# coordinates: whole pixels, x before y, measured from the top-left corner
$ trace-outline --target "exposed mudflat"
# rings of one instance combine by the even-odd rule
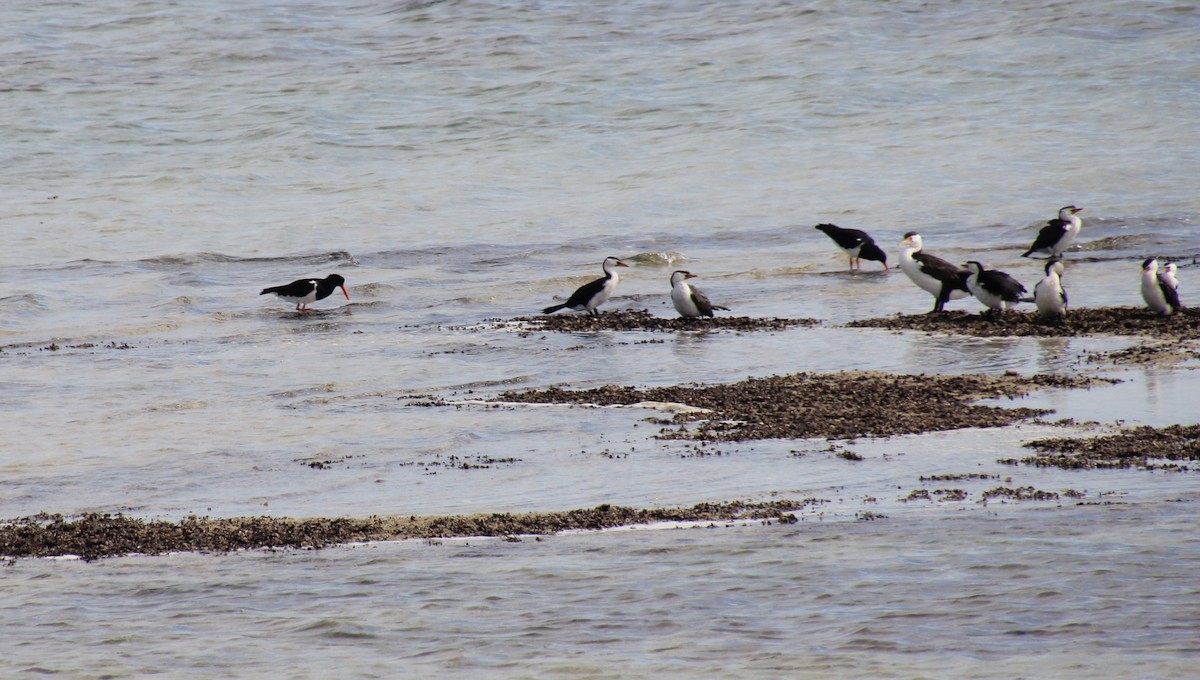
[[[1124,432],[1091,438],[1066,437],[1041,439],[1029,442],[1024,446],[1037,450],[1037,455],[1021,459],[1020,463],[1042,467],[1056,467],[1066,469],[1097,469],[1132,468],[1149,470],[1188,471],[1194,463],[1200,461],[1200,425],[1172,425],[1159,428],[1147,426],[1137,427]]]
[[[546,535],[569,530],[590,530],[665,522],[725,522],[743,520],[789,523],[797,521],[791,513],[821,500],[778,500],[767,502],[704,503],[688,508],[664,508],[642,509],[607,505],[561,512],[499,513],[460,516],[339,518],[300,519],[261,517],[214,519],[192,517],[176,522],[136,519],[121,515],[87,514],[72,520],[59,515],[41,515],[0,522],[0,555],[11,557],[36,557],[74,555],[87,560],[130,554],[157,554],[182,551],[219,552],[263,548],[315,548],[360,541],[504,536],[517,541],[521,535]]]
[[[535,331],[584,332],[605,330],[626,331],[676,332],[685,331],[736,331],[740,332],[780,330],[800,326],[811,326],[819,324],[819,320],[802,318],[762,318],[723,316],[709,318],[655,317],[647,310],[617,310],[593,315],[578,313],[564,313],[514,318],[513,321]]]
[[[851,439],[859,437],[881,437],[974,427],[997,427],[1049,413],[1045,410],[978,405],[973,402],[986,397],[1019,397],[1037,389],[1089,387],[1106,381],[1098,378],[1039,375],[1025,377],[1011,372],[1000,375],[895,375],[866,372],[847,372],[830,374],[800,374],[749,379],[731,384],[663,387],[644,389],[613,385],[581,391],[555,387],[539,390],[503,392],[497,399],[510,402],[612,405],[627,405],[643,402],[673,402],[709,411],[677,413],[659,437],[708,441],[738,441],[774,438],[812,438]]]
[[[1063,321],[1048,322],[1039,318],[1034,312],[1010,311],[996,317],[961,311],[953,311],[857,320],[847,323],[848,327],[884,329],[982,337],[1047,337],[1126,336],[1143,339],[1137,344],[1121,350],[1091,354],[1088,360],[1124,364],[1172,364],[1200,358],[1200,312],[1188,308],[1165,318],[1143,307],[1107,307],[1071,309]]]
[[[1010,311],[993,318],[977,313],[969,313],[961,310],[858,320],[850,322],[846,326],[919,331],[987,337],[1013,336],[1072,337],[1091,335],[1113,335],[1146,336],[1161,340],[1200,340],[1200,314],[1188,308],[1175,315],[1163,317],[1146,308],[1132,307],[1072,308],[1064,320],[1058,323],[1042,321],[1034,312]]]
[[[1064,497],[1071,498],[1080,498],[1084,494],[1072,489],[1065,489],[1061,492],[1039,490],[1031,486],[1013,488],[1002,486],[997,486],[978,493],[978,498],[975,502],[981,504],[997,501],[1004,502],[1033,501],[1057,501]],[[966,502],[972,494],[960,488],[942,488],[930,490],[922,488],[913,490],[906,496],[900,498],[901,502],[912,503],[920,501],[941,502]]]

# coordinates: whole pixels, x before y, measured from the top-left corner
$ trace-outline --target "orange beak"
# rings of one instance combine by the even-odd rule
[[[342,290],[346,299],[349,301],[350,300],[347,289],[344,285],[340,286]]]

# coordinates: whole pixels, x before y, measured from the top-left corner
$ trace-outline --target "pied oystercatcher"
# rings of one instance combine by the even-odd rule
[[[316,301],[328,297],[335,289],[340,288],[348,301],[350,299],[345,286],[345,280],[341,275],[332,274],[322,279],[300,279],[285,285],[266,288],[261,291],[260,295],[272,293],[280,298],[296,305],[296,312],[309,312],[308,305]]]
[[[824,223],[816,225],[815,229],[820,230],[832,239],[848,256],[851,272],[857,267],[861,268],[860,259],[865,259],[882,262],[885,271],[888,267],[886,254],[864,230],[845,228],[832,224]]]

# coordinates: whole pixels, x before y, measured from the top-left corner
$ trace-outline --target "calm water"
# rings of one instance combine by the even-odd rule
[[[655,506],[780,495],[826,499],[795,526],[586,534],[513,544],[481,541],[361,546],[299,553],[22,562],[4,569],[0,670],[81,676],[456,675],[573,677],[712,676],[1060,676],[1101,668],[1108,677],[1184,677],[1195,658],[1197,546],[1188,528],[1200,487],[1191,476],[1120,472],[1080,474],[1000,466],[996,459],[1023,456],[1022,441],[1071,431],[1041,424],[843,444],[866,459],[856,464],[832,455],[825,441],[759,442],[696,458],[681,444],[654,440],[650,414],[624,409],[416,407],[411,394],[467,400],[515,387],[673,384],[812,371],[1115,373],[1121,385],[1025,399],[1082,422],[1192,423],[1198,379],[1192,366],[1114,372],[1084,359],[1128,339],[948,339],[840,328],[850,319],[926,311],[933,301],[897,271],[846,274],[844,259],[812,225],[827,221],[868,229],[894,256],[904,231],[921,230],[929,250],[952,259],[982,259],[1033,286],[1041,264],[1016,257],[1062,204],[1084,205],[1085,225],[1065,279],[1075,306],[1137,305],[1139,260],[1151,254],[1191,262],[1200,255],[1198,11],[1188,3],[668,3],[363,3],[344,6],[304,3],[12,2],[1,5],[0,218],[0,516],[116,510],[142,517],[415,514],[565,509],[607,503]],[[768,334],[521,335],[486,321],[531,314],[595,275],[606,254],[632,263],[609,306],[671,315],[667,280],[673,268],[689,268],[712,298],[744,315],[821,318],[821,327]],[[303,319],[260,288],[337,271],[347,278],[352,300],[329,298]],[[923,475],[972,472],[1000,477],[951,484],[969,493],[966,503],[901,502]],[[1081,492],[1088,503],[978,504],[980,492],[999,484]],[[513,458],[478,469],[454,469],[462,459]],[[1185,305],[1197,269],[1180,269]]]

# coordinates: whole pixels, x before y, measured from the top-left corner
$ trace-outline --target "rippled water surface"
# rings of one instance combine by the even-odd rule
[[[1000,464],[1033,438],[1144,424],[1194,423],[1195,363],[1117,370],[1089,358],[1136,343],[1132,338],[960,338],[845,328],[849,320],[929,310],[933,302],[901,273],[869,262],[855,274],[814,223],[867,228],[896,260],[904,232],[921,231],[928,249],[951,260],[982,259],[1033,287],[1042,264],[1017,257],[1062,204],[1083,206],[1084,227],[1064,278],[1075,307],[1139,305],[1138,266],[1149,255],[1178,261],[1185,305],[1200,254],[1198,10],[1188,3],[1107,0],[1085,3],[615,3],[363,2],[356,3],[7,2],[0,7],[0,123],[5,141],[0,169],[0,517],[96,511],[166,519],[195,515],[350,516],[571,509],[605,503],[657,506],[780,496],[823,499],[797,525],[569,535],[514,543],[480,540],[357,546],[314,552],[23,561],[5,568],[0,669],[87,677],[291,675],[565,677],[902,677],[1067,676],[1102,669],[1107,677],[1187,677],[1194,644],[1196,546],[1187,527],[1199,489],[1191,474],[1054,471]],[[633,409],[426,407],[427,399],[483,400],[509,388],[735,381],[749,376],[862,369],[910,373],[1094,373],[1124,381],[1092,390],[1043,392],[1018,401],[1077,421],[855,442],[771,441],[715,447],[710,456],[654,436],[658,414]],[[816,318],[820,325],[772,333],[525,333],[497,321],[535,313],[598,274],[607,254],[631,263],[608,307],[671,316],[668,275],[686,267],[714,300],[741,315]],[[351,301],[332,296],[301,317],[261,288],[337,271],[347,278]],[[996,485],[1078,493],[1042,503],[978,502]],[[965,502],[903,500],[912,490],[957,487],[969,494]],[[941,485],[920,477],[969,473],[979,476]]]
[[[998,515],[919,517],[902,522],[806,522],[788,527],[693,529],[560,536],[518,543],[486,540],[360,545],[322,552],[120,558],[97,563],[25,562],[6,570],[6,608],[20,611],[27,624],[7,626],[5,668],[11,673],[136,676],[160,670],[179,677],[280,675],[281,666],[304,678],[315,669],[372,677],[427,677],[444,673],[520,677],[929,677],[1062,677],[1103,666],[1105,677],[1187,678],[1193,674],[1197,646],[1188,612],[1200,605],[1200,593],[1190,575],[1200,550],[1191,527],[1194,505],[1177,502],[1153,508],[1124,506],[1027,510]],[[101,668],[74,666],[75,655],[84,655]]]

